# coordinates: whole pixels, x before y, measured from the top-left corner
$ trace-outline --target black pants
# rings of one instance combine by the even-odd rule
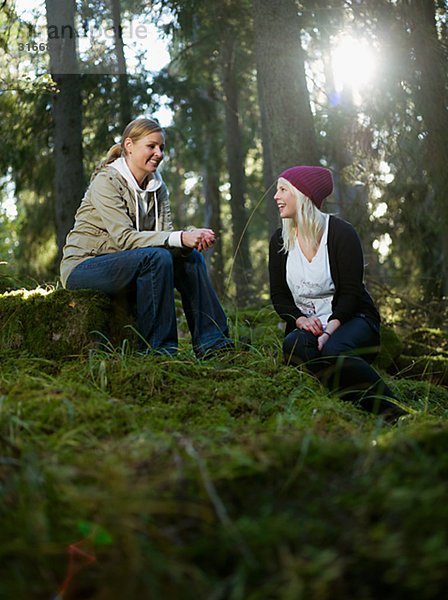
[[[356,317],[343,324],[331,335],[321,351],[317,347],[317,337],[308,331],[296,329],[285,337],[283,345],[284,360],[289,364],[297,365],[302,364],[332,391],[336,392],[344,399],[359,403],[364,409],[376,413],[395,411],[404,412],[387,399],[395,399],[394,394],[376,371],[370,364],[378,353],[380,341],[379,330],[375,323],[371,324],[363,317]]]

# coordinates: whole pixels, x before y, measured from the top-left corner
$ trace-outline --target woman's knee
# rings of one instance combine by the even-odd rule
[[[334,332],[325,345],[322,351],[322,356],[337,356],[341,355],[348,356],[358,356],[369,362],[375,357],[378,351],[379,339],[379,335],[378,331],[374,330],[364,318],[359,317],[355,317],[343,325]]]
[[[173,264],[173,259],[172,255],[170,251],[164,248],[160,248],[148,248],[140,249],[139,252],[142,258],[142,263],[144,267],[150,267],[150,268],[155,266],[159,269],[166,270],[172,270]]]
[[[287,335],[284,339],[283,344],[283,354],[286,361],[294,357],[305,361],[308,357],[308,350],[310,343],[307,332],[296,330]]]
[[[324,357],[333,357],[350,353],[353,349],[351,347],[343,344],[337,343],[330,339],[329,339],[322,349],[321,354]]]
[[[186,264],[195,267],[202,266],[206,263],[205,262],[204,258],[200,252],[195,249],[193,249],[190,253],[180,259]]]
[[[323,347],[321,355],[324,357],[351,356],[360,358],[370,363],[374,360],[378,352],[378,347],[358,347],[352,343],[343,341],[341,342],[330,340]]]
[[[291,355],[294,351],[296,347],[296,337],[295,332],[292,332],[285,337],[283,341],[283,345],[282,347],[283,353],[286,357],[286,355]]]

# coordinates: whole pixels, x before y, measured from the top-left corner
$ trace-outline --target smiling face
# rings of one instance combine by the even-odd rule
[[[277,191],[274,197],[274,199],[276,202],[279,210],[280,216],[283,219],[287,218],[294,219],[297,213],[297,200],[295,195],[289,188],[282,178],[280,178],[277,185]]]
[[[124,140],[124,145],[126,152],[126,160],[131,171],[140,185],[148,175],[154,173],[163,159],[163,154],[165,145],[165,141],[163,133],[159,131],[155,131],[146,135],[135,141],[128,137]]]

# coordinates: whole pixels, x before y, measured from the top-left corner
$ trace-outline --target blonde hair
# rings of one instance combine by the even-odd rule
[[[116,143],[110,147],[107,153],[106,158],[97,165],[91,179],[103,168],[122,156],[127,156],[127,151],[124,145],[125,140],[129,138],[134,142],[136,142],[147,135],[154,132],[163,132],[163,129],[160,125],[157,120],[149,118],[137,118],[129,123],[125,128],[122,135],[120,143]]]
[[[286,254],[293,248],[297,238],[298,230],[306,242],[310,244],[314,251],[318,250],[321,235],[325,225],[325,214],[321,212],[309,198],[291,184],[287,179],[280,177],[278,183],[286,187],[293,193],[296,199],[296,215],[292,218],[288,218],[282,219],[282,227],[283,249]]]

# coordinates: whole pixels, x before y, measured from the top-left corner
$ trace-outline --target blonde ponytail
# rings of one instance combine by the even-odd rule
[[[103,161],[102,166],[105,166],[109,164],[118,158],[122,156],[123,152],[122,146],[121,143],[116,143],[110,148],[107,154],[105,161]]]
[[[98,163],[92,175],[91,180],[93,180],[100,170],[122,156],[123,152],[121,143],[117,143],[110,147],[107,153],[106,158],[102,161]]]

